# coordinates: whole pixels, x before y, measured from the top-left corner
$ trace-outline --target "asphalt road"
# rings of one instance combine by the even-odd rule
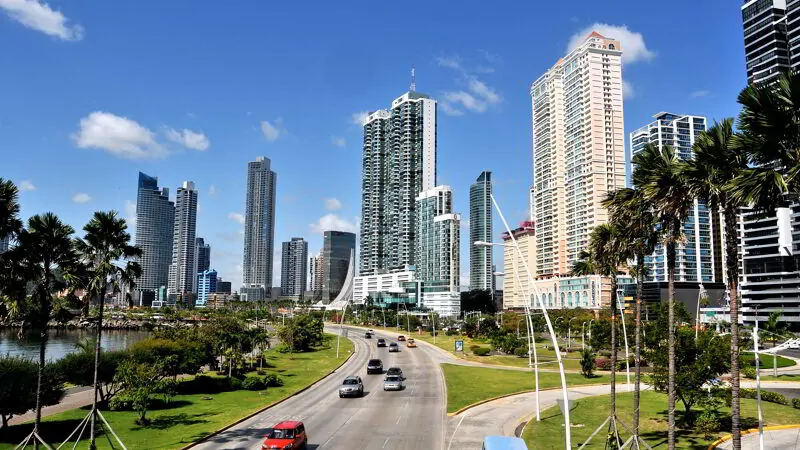
[[[265,429],[283,420],[299,420],[304,422],[308,433],[310,450],[325,449],[383,449],[434,450],[443,448],[445,425],[445,404],[443,379],[438,365],[428,349],[421,347],[408,349],[401,341],[401,353],[389,353],[387,348],[377,348],[375,339],[364,339],[362,330],[350,329],[348,335],[355,343],[355,354],[335,373],[308,390],[235,426],[215,437],[194,447],[198,449],[260,449]],[[397,392],[383,392],[383,375],[366,375],[366,363],[371,358],[382,358],[385,369],[396,366],[402,369],[406,378],[406,390]],[[339,399],[338,388],[344,378],[350,375],[361,375],[365,386],[365,397]],[[389,336],[378,333],[376,337],[386,337],[387,344],[393,341]]]

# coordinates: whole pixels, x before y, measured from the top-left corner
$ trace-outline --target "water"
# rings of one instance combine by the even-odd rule
[[[94,338],[95,330],[72,329],[74,330],[48,330],[49,337],[46,348],[46,359],[50,361],[59,359],[68,354],[73,353],[79,350],[76,344],[81,341]],[[38,362],[39,352],[39,333],[27,333],[19,340],[17,330],[11,329],[0,329],[0,355],[24,356]],[[146,331],[124,330],[103,330],[101,343],[104,350],[122,350],[137,342],[150,337],[151,333]]]

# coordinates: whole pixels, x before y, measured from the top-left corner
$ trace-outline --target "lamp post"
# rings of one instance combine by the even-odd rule
[[[582,351],[585,350],[585,339],[586,335],[585,334],[585,326],[587,322],[585,321],[583,322],[582,323]]]
[[[760,370],[760,366],[758,344],[758,316],[756,316],[755,326],[753,332],[754,354],[756,377],[756,386],[757,406],[759,430],[759,449],[764,450],[763,423],[763,416],[761,404]]]
[[[542,312],[554,346],[557,351],[558,345],[554,330],[546,308],[536,287],[533,275],[531,273],[515,237],[508,224],[493,195],[490,195],[492,202],[496,209],[508,233],[519,258],[521,260],[537,302]],[[561,357],[560,352],[556,351],[556,356],[559,366],[562,395],[564,404],[563,413],[564,418],[565,446],[566,449],[571,449],[571,430],[569,400],[566,377],[563,360]]]
[[[568,353],[571,346],[571,321],[577,318],[575,317],[573,317],[569,319],[568,324],[568,336],[567,349],[567,353]]]
[[[340,338],[343,333],[343,325],[344,319],[346,312],[347,307],[350,303],[350,301],[349,301],[347,302],[346,302],[342,310],[342,314],[340,318],[340,332],[338,336],[337,334],[337,349],[336,356],[337,360],[339,358],[340,346]]]

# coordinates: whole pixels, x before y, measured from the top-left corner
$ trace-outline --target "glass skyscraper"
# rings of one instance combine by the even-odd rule
[[[137,246],[142,252],[139,261],[141,268],[141,275],[137,282],[137,289],[141,291],[154,291],[163,286],[167,286],[170,267],[172,260],[175,205],[169,199],[169,191],[166,187],[159,189],[158,184],[158,179],[140,172],[138,180],[135,241]]]
[[[273,279],[274,225],[275,219],[276,173],[270,170],[270,159],[257,156],[256,160],[248,163],[247,191],[246,202],[243,271],[243,283],[250,288],[261,286],[265,293],[270,292]]]
[[[469,251],[470,257],[470,289],[494,290],[493,263],[492,248],[473,245],[475,241],[492,242],[492,183],[490,171],[484,171],[470,187]]]
[[[339,231],[325,231],[322,256],[321,260],[322,264],[322,303],[328,303],[336,299],[343,287],[344,282],[346,278],[350,263],[351,254],[354,254],[356,242],[356,237],[354,233]]]
[[[688,217],[684,222],[682,231],[685,236],[685,242],[677,246],[676,271],[676,281],[705,283],[722,282],[721,278],[716,281],[713,243],[714,223],[719,223],[704,203],[695,200]],[[655,114],[655,121],[630,133],[631,157],[641,151],[650,143],[657,144],[661,147],[667,145],[673,147],[680,159],[688,159],[692,157],[692,147],[697,136],[707,129],[707,119],[701,116],[679,115],[666,112]],[[666,247],[659,245],[653,255],[644,258],[649,271],[646,281],[667,282]]]
[[[210,294],[217,292],[217,282],[218,280],[216,271],[207,269],[197,274],[197,298],[195,302],[195,306],[200,307],[205,307],[207,304],[208,298]]]

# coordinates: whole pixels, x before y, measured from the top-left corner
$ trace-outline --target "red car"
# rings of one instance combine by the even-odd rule
[[[401,335],[399,335],[397,339],[399,341],[404,341],[406,340],[405,336]]]
[[[265,440],[261,448],[265,450],[278,449],[306,449],[308,439],[303,423],[298,421],[283,421],[271,428],[265,436]]]

